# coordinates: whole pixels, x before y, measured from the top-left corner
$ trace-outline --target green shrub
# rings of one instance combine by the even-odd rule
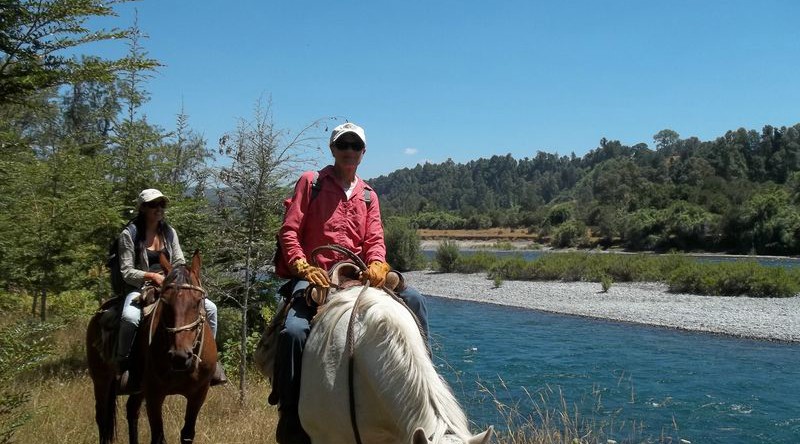
[[[511,251],[516,249],[512,243],[508,241],[498,241],[493,244],[491,248],[497,250]]]
[[[498,257],[491,253],[483,251],[479,251],[472,254],[459,256],[455,266],[455,271],[462,273],[471,273],[484,272],[490,270],[495,263],[499,261]]]
[[[408,271],[422,268],[424,261],[420,247],[420,238],[416,231],[408,220],[400,218],[390,218],[386,220],[385,235],[385,240],[387,255],[387,261],[392,267],[400,271]]]
[[[504,282],[502,278],[498,276],[495,276],[493,279],[494,288],[500,288]]]
[[[570,220],[554,228],[552,233],[551,246],[558,248],[563,248],[574,247],[588,243],[587,227],[582,222],[574,220]]]
[[[443,240],[436,249],[435,259],[438,265],[438,270],[444,272],[452,272],[456,271],[456,266],[460,256],[458,245],[455,241],[447,240]]]
[[[53,351],[53,342],[52,334],[58,328],[55,324],[43,323],[31,323],[23,321],[15,321],[10,325],[0,329],[0,443],[8,443],[13,442],[13,436],[16,430],[30,418],[30,413],[25,409],[30,396],[28,389],[22,384],[14,384],[23,373],[37,369]]]
[[[89,291],[85,290],[69,290],[59,294],[49,301],[49,306],[50,314],[63,319],[71,319],[90,316],[99,308],[96,295]]]
[[[602,292],[606,293],[611,287],[613,282],[611,277],[607,275],[605,275],[601,278],[601,282]]]
[[[766,267],[753,261],[738,263],[696,263],[686,264],[674,270],[668,277],[669,291],[709,295],[736,296],[743,295],[757,297],[791,297],[800,292],[800,281],[796,272],[777,267]]]

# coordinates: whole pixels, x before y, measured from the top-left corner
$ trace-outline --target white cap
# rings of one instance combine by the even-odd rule
[[[355,124],[349,122],[340,125],[334,128],[331,133],[330,139],[329,146],[333,147],[337,139],[343,135],[348,133],[352,133],[358,136],[366,148],[366,138],[364,129]]]
[[[165,203],[169,203],[169,199],[158,190],[156,189],[146,189],[141,191],[136,200],[136,206],[137,210],[140,209],[141,205],[145,203],[161,199],[165,201]]]

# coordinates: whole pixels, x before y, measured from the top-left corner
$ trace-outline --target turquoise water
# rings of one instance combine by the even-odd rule
[[[429,297],[430,321],[436,361],[443,376],[448,380],[476,426],[494,425],[502,427],[507,423],[495,406],[494,399],[508,405],[517,405],[520,412],[533,412],[533,401],[537,401],[540,408],[558,410],[562,395],[572,413],[577,409],[583,418],[594,422],[592,429],[608,431],[605,437],[622,442],[678,442],[683,439],[696,443],[800,443],[800,345],[764,342],[542,313],[536,311]],[[546,394],[547,402],[538,401],[540,394]]]

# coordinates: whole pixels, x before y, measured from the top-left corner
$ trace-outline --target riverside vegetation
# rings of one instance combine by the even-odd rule
[[[435,258],[439,271],[465,273],[487,272],[490,279],[500,280],[573,281],[599,282],[605,291],[615,282],[662,282],[667,284],[670,292],[723,296],[790,297],[800,294],[800,270],[763,266],[752,260],[716,263],[703,263],[685,255],[675,254],[658,255],[573,252],[545,254],[532,261],[528,261],[519,256],[508,258],[500,258],[490,252],[478,251],[472,254],[461,254],[456,243],[452,241],[442,241],[436,251]]]

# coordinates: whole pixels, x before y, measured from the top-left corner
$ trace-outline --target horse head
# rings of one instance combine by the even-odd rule
[[[490,444],[493,433],[493,427],[490,426],[488,429],[481,433],[471,437],[465,441],[455,435],[450,434],[446,434],[439,440],[437,444]],[[422,428],[417,428],[412,437],[412,444],[430,444],[434,442],[428,439],[425,432]]]
[[[162,307],[160,315],[160,323],[171,336],[168,353],[171,369],[177,371],[189,371],[195,363],[199,353],[198,344],[202,343],[205,325],[204,300],[207,292],[201,286],[200,277],[201,257],[199,251],[194,251],[190,267],[183,265],[173,268],[164,255],[160,255],[160,263],[167,275],[161,288],[160,303]]]

